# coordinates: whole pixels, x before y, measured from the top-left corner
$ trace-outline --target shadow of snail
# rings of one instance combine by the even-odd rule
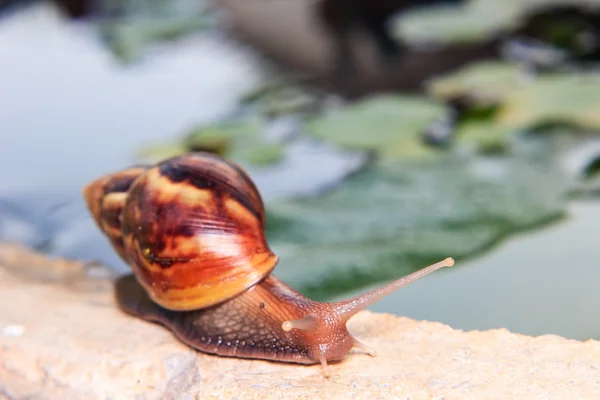
[[[134,274],[122,277],[115,283],[118,306],[127,313],[145,320],[159,323],[171,330],[181,341],[198,350],[210,354],[308,364],[321,363],[324,376],[329,376],[328,362],[341,361],[352,348],[357,347],[374,356],[374,351],[351,336],[345,323],[358,312],[388,294],[442,267],[453,265],[454,260],[449,258],[362,295],[341,302],[323,303],[308,299],[279,280],[271,273],[279,259],[269,248],[264,235],[265,216],[262,198],[250,177],[235,163],[207,153],[187,153],[150,166],[135,166],[98,178],[85,187],[84,194],[88,207],[98,226],[124,261],[131,266]]]

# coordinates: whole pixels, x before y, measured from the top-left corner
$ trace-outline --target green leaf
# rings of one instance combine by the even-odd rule
[[[503,62],[479,62],[467,66],[448,74],[441,76],[435,78],[428,83],[427,88],[428,92],[433,95],[442,99],[462,98],[467,97],[473,104],[484,105],[496,104],[506,97],[512,92],[524,86],[525,84],[522,73],[516,65]]]
[[[143,147],[137,152],[137,157],[138,157],[146,161],[150,161],[157,162],[161,160],[173,157],[184,153],[188,151],[187,147],[186,147],[181,143],[163,142],[158,143],[154,143]]]
[[[213,25],[216,21],[215,16],[205,8],[206,4],[202,1],[194,3],[169,0],[154,0],[137,2],[124,7],[117,5],[113,13],[120,15],[116,17],[110,17],[99,22],[98,26],[108,46],[119,60],[127,63],[137,61],[142,55],[146,47],[153,43],[176,39],[187,34],[203,30]]]
[[[552,74],[540,77],[528,85],[511,93],[506,97],[503,105],[498,114],[498,121],[514,129],[529,128],[544,123],[566,124],[584,128],[600,129],[600,77],[596,75],[587,75],[579,73],[566,74]]]
[[[281,259],[276,275],[297,289],[315,298],[324,299],[380,281],[396,278],[449,256],[460,259],[482,252],[509,234],[554,220],[563,214],[563,194],[567,185],[561,174],[551,167],[513,158],[478,157],[474,159],[445,159],[430,163],[387,162],[378,164],[353,176],[334,191],[320,197],[280,201],[268,205],[267,236],[271,246]]]
[[[234,160],[242,160],[254,165],[261,166],[274,164],[280,162],[283,158],[283,146],[279,143],[260,143],[256,144],[248,144],[242,147],[239,146],[235,148],[229,153],[228,157]]]
[[[279,77],[270,79],[242,98],[240,102],[242,106],[253,106],[256,111],[268,117],[274,117],[289,114],[309,114],[318,112],[321,107],[321,97],[305,88],[293,84],[290,79],[285,80],[285,77]]]
[[[493,121],[468,121],[458,126],[456,134],[456,140],[459,145],[468,144],[473,145],[478,152],[485,154],[501,154],[508,150],[509,147],[508,138],[517,133],[516,131]]]
[[[589,6],[590,0],[572,0],[555,2],[547,0],[471,0],[461,5],[444,5],[429,7],[417,8],[402,15],[393,23],[392,28],[395,35],[415,44],[431,42],[442,44],[459,43],[471,43],[483,40],[510,31],[523,23],[526,15],[536,10],[555,4]],[[579,25],[573,25],[569,19],[557,19],[555,24],[551,26],[554,30],[548,39],[556,39],[560,45],[563,37],[572,38]]]
[[[475,0],[467,2],[464,6],[442,6],[417,9],[402,15],[392,27],[398,37],[405,38],[408,42],[465,43],[479,41],[515,24],[518,20],[519,15],[527,5],[528,0],[509,0],[500,2],[496,0]]]
[[[147,161],[158,161],[165,158],[192,151],[205,151],[214,153],[233,160],[258,165],[273,164],[283,159],[283,148],[281,144],[267,141],[264,137],[261,124],[256,121],[250,120],[238,122],[222,122],[209,125],[200,125],[194,128],[180,140],[169,143],[152,144],[143,148],[138,152],[138,156]]]
[[[600,129],[600,78],[596,76],[570,73],[545,74],[527,82],[521,79],[515,66],[499,63],[478,63],[432,81],[429,86],[430,93],[441,98],[467,97],[472,103],[472,108],[462,118],[463,122],[458,125],[456,135],[458,142],[474,144],[481,151],[488,153],[497,153],[505,150],[508,138],[521,130],[557,125],[561,125],[587,129]],[[487,108],[494,109],[480,118],[476,110]],[[571,134],[575,133],[576,129],[570,129]]]
[[[401,156],[416,158],[422,158],[435,155],[435,150],[425,145],[422,140],[422,134],[436,119],[444,116],[446,112],[445,106],[439,102],[421,97],[382,95],[351,104],[341,109],[334,110],[309,120],[306,129],[308,134],[322,140],[348,149],[377,151],[382,158],[393,158]]]

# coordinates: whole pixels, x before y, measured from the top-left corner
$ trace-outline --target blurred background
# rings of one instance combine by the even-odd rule
[[[188,151],[212,151],[240,163],[256,181],[266,203],[268,242],[281,259],[274,274],[308,296],[325,301],[350,296],[452,255],[458,263],[417,282],[372,306],[370,310],[439,321],[463,330],[501,328],[530,335],[555,334],[576,339],[600,338],[600,233],[600,0],[88,0],[21,1],[0,0],[0,240],[25,244],[49,255],[103,262],[121,273],[128,270],[95,226],[80,196],[83,186],[100,175],[134,164],[153,162]]]

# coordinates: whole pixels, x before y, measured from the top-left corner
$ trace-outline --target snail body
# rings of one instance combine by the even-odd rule
[[[97,225],[123,260],[132,267],[133,273],[119,278],[115,286],[117,304],[124,312],[145,320],[162,324],[183,342],[200,351],[211,354],[309,364],[320,363],[326,375],[328,362],[341,360],[353,348],[358,346],[374,356],[374,352],[351,336],[345,324],[354,315],[382,297],[444,266],[451,266],[454,260],[448,259],[357,297],[339,302],[323,303],[310,300],[282,282],[271,273],[279,259],[269,248],[264,235],[265,216],[262,198],[249,176],[235,163],[209,153],[187,153],[152,165],[136,166],[98,178],[84,188],[84,197]]]

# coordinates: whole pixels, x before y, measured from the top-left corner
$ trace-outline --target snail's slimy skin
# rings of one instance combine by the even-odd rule
[[[290,289],[286,287],[272,275],[259,284],[230,300],[209,308],[192,311],[178,312],[165,309],[155,304],[132,274],[119,279],[116,286],[117,299],[121,308],[128,313],[148,321],[157,322],[168,328],[183,342],[205,353],[230,356],[307,364],[319,363],[322,357],[328,361],[340,361],[357,343],[348,332],[345,325],[337,323],[338,318],[324,307],[296,293],[290,296]],[[302,319],[307,313],[313,312],[319,307],[318,315],[332,327],[310,332],[296,329],[286,332],[282,330],[282,325],[285,321]]]

